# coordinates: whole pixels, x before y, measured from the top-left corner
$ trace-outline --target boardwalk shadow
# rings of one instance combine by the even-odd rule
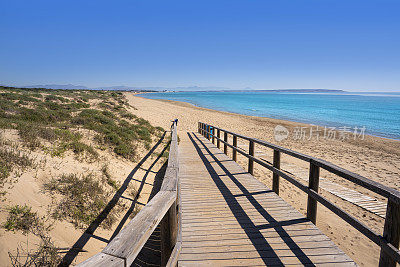
[[[288,248],[303,265],[314,266],[311,260],[302,250],[284,229],[282,226],[293,225],[309,221],[304,218],[281,221],[278,221],[266,210],[262,206],[253,196],[264,193],[269,193],[272,191],[263,191],[254,193],[250,193],[242,183],[236,178],[234,173],[231,173],[219,159],[211,152],[209,148],[198,136],[193,133],[187,133],[202,161],[217,187],[226,201],[227,205],[261,257],[266,265],[284,265],[279,257],[260,231],[263,229],[273,228]],[[266,221],[266,225],[258,226],[255,224],[237,200],[238,196],[245,197],[248,201]],[[243,194],[233,194],[221,178],[221,176],[227,177],[238,187]],[[217,173],[212,164],[217,164],[220,169],[224,172],[222,175]],[[206,156],[212,157],[211,161]]]
[[[170,143],[166,144],[162,151],[145,171],[145,173],[141,179],[134,178],[134,176],[140,169],[143,170],[142,164],[143,165],[160,145],[165,137],[166,133],[165,131],[161,138],[157,142],[128,175],[121,186],[114,195],[103,210],[89,226],[72,247],[72,248],[68,250],[63,258],[61,264],[58,266],[69,266],[76,258],[80,252],[85,252],[84,248],[91,238],[97,239],[105,243],[110,242],[120,231],[134,210],[136,205],[140,204],[142,203],[138,203],[138,199],[142,190],[144,185],[150,183],[146,183],[146,179],[151,172],[156,172],[152,190],[150,194],[149,200],[159,191],[165,172],[167,165],[166,161],[161,168],[157,171],[152,170],[169,146]],[[94,233],[105,219],[121,198],[123,198],[131,201],[131,205],[121,220],[109,239],[94,235]],[[134,200],[123,196],[123,195],[132,180],[141,182]],[[146,254],[141,256],[145,258]]]

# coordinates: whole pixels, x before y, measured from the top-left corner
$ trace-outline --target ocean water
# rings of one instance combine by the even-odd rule
[[[341,94],[299,93],[267,92],[252,92],[183,92],[151,93],[141,94],[142,97],[153,99],[164,99],[188,102],[197,106],[218,110],[248,115],[273,118],[337,128],[345,126],[352,128],[350,129],[365,127],[365,133],[400,140],[400,93],[351,93]]]

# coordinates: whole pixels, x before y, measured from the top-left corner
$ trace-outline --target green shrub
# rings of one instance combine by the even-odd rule
[[[112,179],[109,169],[108,165],[106,164],[104,165],[103,165],[101,170],[104,178],[105,178],[106,183],[112,187],[113,189],[118,190],[120,187],[119,183],[116,180]]]
[[[119,155],[127,159],[134,161],[136,156],[135,146],[134,148],[132,145],[128,145],[124,143],[121,143],[114,148],[114,152],[118,155]]]
[[[28,157],[21,152],[19,151],[15,151],[10,149],[0,148],[0,188],[2,188],[7,181],[7,179],[16,166],[20,169],[22,170],[33,165],[33,161]]]
[[[18,125],[17,128],[19,135],[24,142],[26,146],[33,149],[38,147],[40,146],[40,142],[38,139],[38,134],[35,128],[37,127],[33,127],[32,124],[22,123]]]
[[[109,196],[109,192],[105,191],[101,185],[92,174],[85,175],[80,177],[74,174],[67,175],[63,175],[59,178],[51,180],[43,185],[46,192],[61,194],[62,198],[61,201],[52,210],[52,214],[53,218],[60,220],[68,219],[77,228],[85,228],[96,218],[105,207],[107,202],[107,197]],[[110,229],[112,225],[116,220],[116,212],[114,209],[106,218],[102,226],[103,228]]]
[[[8,216],[6,221],[3,226],[7,231],[14,231],[19,230],[23,232],[24,234],[28,234],[29,232],[36,231],[35,229],[43,228],[43,224],[40,220],[36,212],[32,212],[30,207],[26,205],[22,206],[16,205],[8,208]]]
[[[95,159],[99,156],[97,151],[91,146],[78,141],[74,141],[69,144],[69,148],[76,154],[81,155],[79,154],[87,153],[90,157]]]
[[[31,233],[40,238],[40,244],[36,249],[32,250],[21,251],[18,247],[15,254],[9,252],[9,255],[12,266],[58,266],[61,260],[58,249],[55,247],[48,234],[51,225],[45,225],[44,221],[44,217],[39,217],[37,213],[32,211],[31,207],[26,205],[22,206],[17,205],[7,208],[8,216],[6,221],[2,226],[8,231],[22,231],[23,234]]]

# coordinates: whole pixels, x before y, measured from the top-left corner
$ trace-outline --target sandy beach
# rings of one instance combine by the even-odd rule
[[[254,117],[218,111],[197,107],[187,103],[162,100],[150,100],[131,93],[125,93],[131,105],[135,107],[132,113],[149,121],[154,125],[168,129],[171,120],[177,118],[179,121],[178,125],[179,135],[184,135],[188,132],[197,132],[197,126],[200,121],[244,135],[261,139],[309,155],[329,161],[346,169],[393,188],[400,190],[400,141],[382,138],[367,135],[363,138],[337,138],[330,140],[311,138],[297,139],[290,136],[281,142],[274,141],[274,130],[277,125],[285,127],[291,132],[297,127],[303,127],[308,130],[311,125],[267,118]],[[317,222],[317,226],[328,236],[345,252],[361,266],[377,266],[379,258],[379,248],[356,230],[323,206],[319,205]],[[383,218],[321,189],[322,194],[378,233],[382,233],[384,220]],[[307,198],[305,194],[287,182],[281,179],[281,197],[305,215]],[[321,176],[347,188],[355,190],[380,201],[385,201],[384,199],[339,177],[321,171]],[[255,164],[255,176],[271,188],[271,172]],[[300,170],[307,170],[308,166],[305,163],[286,156],[282,156],[283,169],[287,166],[296,166]],[[261,147],[256,147],[256,151],[267,158],[272,158],[272,151]],[[244,168],[248,160],[239,155],[238,161]],[[239,145],[245,149],[247,144],[239,141]]]

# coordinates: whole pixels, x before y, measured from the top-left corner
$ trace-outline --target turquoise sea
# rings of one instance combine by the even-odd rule
[[[197,106],[218,110],[248,115],[273,118],[331,127],[340,127],[347,126],[352,128],[357,127],[366,127],[365,133],[400,140],[400,93],[341,93],[337,94],[305,93],[267,92],[251,92],[181,92],[151,93],[141,94],[142,97],[153,99],[164,99],[188,102]]]

